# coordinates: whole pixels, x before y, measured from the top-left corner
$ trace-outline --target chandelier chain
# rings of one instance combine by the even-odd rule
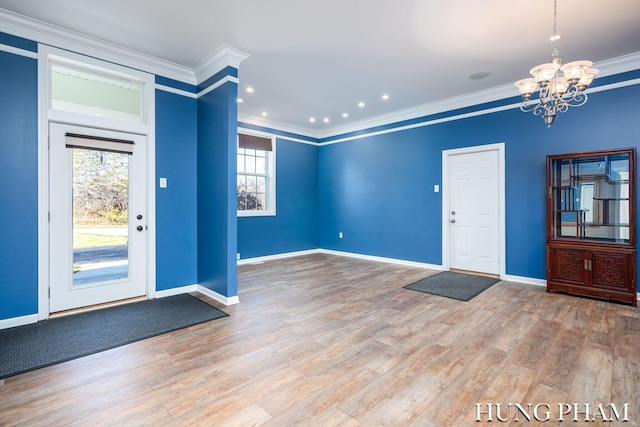
[[[554,0],[554,13],[553,34],[553,39],[554,45],[552,53],[552,57],[554,58],[558,58],[559,56],[559,52],[557,48],[558,41],[557,26],[557,0]]]

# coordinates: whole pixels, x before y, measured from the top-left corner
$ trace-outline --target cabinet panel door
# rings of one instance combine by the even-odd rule
[[[586,272],[585,267],[586,252],[581,249],[577,249],[558,247],[550,247],[549,260],[550,264],[549,271],[550,275],[549,279],[583,286],[586,282]]]
[[[614,290],[627,291],[631,290],[632,286],[632,274],[631,267],[633,264],[633,254],[628,253],[597,251],[591,251],[592,266],[591,277],[592,286],[607,288]]]

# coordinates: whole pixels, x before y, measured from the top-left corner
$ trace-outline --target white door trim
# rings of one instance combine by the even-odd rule
[[[449,213],[450,209],[449,204],[450,189],[449,174],[449,165],[450,157],[455,155],[475,153],[490,151],[497,151],[499,160],[499,169],[498,173],[499,181],[499,234],[500,232],[498,249],[499,261],[499,273],[501,280],[506,277],[506,247],[505,202],[505,143],[489,144],[442,151],[442,268],[446,271],[450,269],[450,251],[449,238],[450,240]]]
[[[146,235],[147,256],[146,275],[147,285],[146,294],[149,299],[155,298],[156,292],[156,212],[155,161],[155,79],[154,75],[45,45],[39,43],[38,51],[38,214],[38,320],[46,320],[49,316],[49,280],[50,276],[49,249],[49,174],[48,131],[50,122],[56,122],[120,132],[139,134],[147,136],[147,180],[146,187],[147,223],[148,231]],[[50,81],[49,76],[49,62],[51,58],[83,65],[116,73],[121,76],[128,76],[143,83],[144,89],[143,121],[139,124],[122,122],[79,114],[54,111],[49,108]]]

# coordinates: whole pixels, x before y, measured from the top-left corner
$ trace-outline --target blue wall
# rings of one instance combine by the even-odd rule
[[[441,150],[500,142],[506,144],[506,274],[543,279],[545,274],[545,156],[549,154],[640,146],[640,84],[591,94],[588,104],[558,117],[551,130],[545,127],[542,119],[515,109],[317,147],[285,138],[304,139],[312,143],[332,142],[332,138],[320,140],[278,132],[277,151],[277,216],[236,218],[236,178],[237,84],[228,82],[198,99],[156,90],[156,176],[168,178],[168,189],[156,188],[157,228],[157,291],[198,283],[224,296],[237,296],[236,251],[246,258],[317,248],[322,248],[436,264],[441,264],[441,193],[433,193],[433,184],[441,184]],[[6,185],[0,189],[0,228],[0,320],[35,314],[38,310],[38,138],[37,60],[0,51],[0,178]],[[0,43],[35,52],[37,43],[0,33]],[[625,75],[597,79],[593,86],[640,77],[640,70]],[[156,82],[194,93],[195,87],[159,77]],[[237,76],[236,68],[227,68],[206,83]],[[413,124],[453,114],[449,112],[392,125]],[[512,103],[514,99],[489,103],[486,107]],[[356,132],[362,135],[385,127]]]
[[[38,116],[37,91],[37,60],[0,51],[0,180],[3,184],[0,189],[0,319],[4,319],[34,314],[38,311]],[[4,36],[1,41],[6,43],[15,39]]]
[[[319,241],[322,248],[436,264],[441,264],[441,193],[433,193],[433,184],[441,184],[442,166],[442,150],[501,142],[506,145],[506,274],[544,279],[545,274],[545,161],[548,154],[584,151],[612,148],[637,147],[640,143],[640,85],[591,94],[587,104],[558,117],[551,129],[546,128],[542,119],[515,109],[344,142],[320,147],[320,232]],[[344,232],[344,239],[338,239],[338,232]]]
[[[305,144],[277,138],[276,145],[276,216],[250,217],[238,217],[238,251],[243,259],[318,248],[318,199],[319,195],[318,180],[318,146]]]
[[[197,175],[197,240],[198,244],[197,265],[199,284],[221,295],[229,297],[237,296],[237,272],[236,263],[237,241],[237,195],[236,191],[237,173],[237,84],[228,82],[197,99],[197,110],[198,124],[197,131],[198,144]]]
[[[197,172],[197,103],[195,99],[163,91],[157,89],[156,94],[156,260],[157,291],[178,287],[197,284],[197,192],[196,188]],[[168,183],[167,188],[160,188],[158,182],[161,177],[167,178]]]

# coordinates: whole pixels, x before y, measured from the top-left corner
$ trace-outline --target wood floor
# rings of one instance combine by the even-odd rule
[[[640,310],[624,305],[548,293],[542,287],[500,282],[467,303],[401,288],[435,271],[319,254],[239,267],[239,305],[221,308],[231,316],[72,361],[6,379],[0,387],[0,426],[199,426],[476,426],[476,404],[500,403],[525,404],[549,403],[552,410],[550,422],[526,422],[521,413],[518,422],[503,411],[503,423],[494,419],[489,425],[557,425],[558,403],[615,404],[618,409],[628,402],[628,422],[572,423],[568,417],[563,425],[614,425],[637,426],[640,415]]]

